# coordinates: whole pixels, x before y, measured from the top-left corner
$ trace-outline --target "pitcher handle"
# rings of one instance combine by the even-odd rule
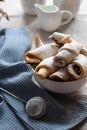
[[[68,23],[72,20],[73,16],[72,12],[68,10],[61,10],[60,13],[62,13],[62,20],[63,20],[65,16],[65,19],[68,15],[68,19],[66,19],[66,20],[61,22],[61,25],[64,25]]]

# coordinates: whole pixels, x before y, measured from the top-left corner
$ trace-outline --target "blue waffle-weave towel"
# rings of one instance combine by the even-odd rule
[[[31,98],[35,96],[41,96],[45,100],[47,105],[47,109],[46,113],[41,119],[37,120],[31,119],[27,114],[25,110],[25,106],[26,104],[11,96],[1,91],[0,91],[4,96],[5,100],[1,106],[0,107],[0,130],[67,130],[75,126],[85,119],[87,116],[87,104],[73,100],[62,95],[51,93],[41,89],[31,81],[32,71],[30,65],[26,64],[24,60],[24,53],[28,50],[30,49],[32,42],[31,38],[28,32],[24,29],[16,29],[8,28],[0,31],[0,87],[4,88],[10,92],[26,101]]]

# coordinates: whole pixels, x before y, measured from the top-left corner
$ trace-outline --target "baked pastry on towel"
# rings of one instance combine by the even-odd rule
[[[25,53],[25,59],[27,63],[38,63],[42,61],[42,60],[51,56],[53,56],[57,54],[59,47],[56,43],[49,43],[51,44],[46,44],[34,49],[29,51]]]
[[[41,78],[46,78],[51,74],[58,70],[60,68],[56,66],[55,66],[53,62],[54,62],[53,59],[53,57],[48,57],[50,58],[47,58],[43,60],[36,66],[35,71],[36,75]]]
[[[86,76],[87,76],[87,57],[81,54],[79,54],[79,56],[74,59],[71,64],[68,65],[68,71],[72,76],[74,79],[80,79]]]
[[[64,67],[69,64],[72,60],[78,56],[81,49],[82,49],[82,45],[81,44],[74,41],[73,42],[64,44],[58,51],[58,52],[54,57],[54,63],[55,65],[60,67]]]
[[[55,72],[50,75],[49,74],[49,79],[55,80],[58,81],[70,81],[71,80],[71,76],[68,72],[67,66],[63,68],[60,68],[59,70]]]
[[[53,33],[53,34],[48,37],[50,38],[54,41],[59,45],[61,46],[65,44],[66,43],[71,43],[73,40],[70,35],[70,34],[67,35],[62,33],[56,32]]]

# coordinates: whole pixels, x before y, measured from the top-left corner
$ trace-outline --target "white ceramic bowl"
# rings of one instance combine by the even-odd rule
[[[57,93],[65,94],[74,92],[81,88],[82,87],[84,87],[86,85],[87,81],[87,77],[86,77],[82,79],[73,81],[65,82],[59,82],[47,79],[41,79],[37,76],[36,75],[34,72],[34,77],[37,82],[38,84],[39,82],[39,86],[40,85],[44,88],[50,91]]]

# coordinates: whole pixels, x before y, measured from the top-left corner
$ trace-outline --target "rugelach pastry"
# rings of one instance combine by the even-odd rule
[[[27,63],[40,63],[42,60],[51,56],[55,56],[53,55],[57,54],[59,47],[56,43],[48,43],[50,44],[46,44],[32,50],[25,53],[25,59]]]
[[[80,52],[82,54],[86,56],[87,56],[87,49],[86,48],[82,48]]]
[[[50,58],[47,58],[43,60],[36,66],[35,71],[36,75],[41,78],[43,78],[43,79],[48,77],[49,75],[53,73],[59,69],[59,67],[55,66],[53,62],[54,62],[53,59],[53,57],[48,57]]]
[[[40,47],[41,46],[45,44],[41,41],[41,40],[38,34],[37,36],[36,34],[35,39],[35,44],[36,48]]]
[[[53,34],[49,36],[49,38],[56,42],[58,45],[62,46],[66,43],[71,43],[73,40],[70,35],[70,34],[67,35],[62,33],[56,32],[53,33]]]
[[[79,54],[79,56],[74,59],[71,64],[68,65],[68,71],[71,76],[75,79],[80,79],[86,76],[87,76],[87,57],[81,54]]]
[[[82,47],[83,47],[82,44],[81,44],[77,42],[73,41],[74,42],[64,44],[58,51],[58,52],[54,57],[54,63],[55,65],[60,67],[64,67],[69,64],[72,60],[78,56],[80,51],[81,51]]]
[[[70,81],[72,78],[70,74],[68,72],[67,66],[63,68],[61,68],[57,71],[53,73],[50,75],[49,74],[49,79],[51,79],[55,81],[55,80],[58,81]]]

